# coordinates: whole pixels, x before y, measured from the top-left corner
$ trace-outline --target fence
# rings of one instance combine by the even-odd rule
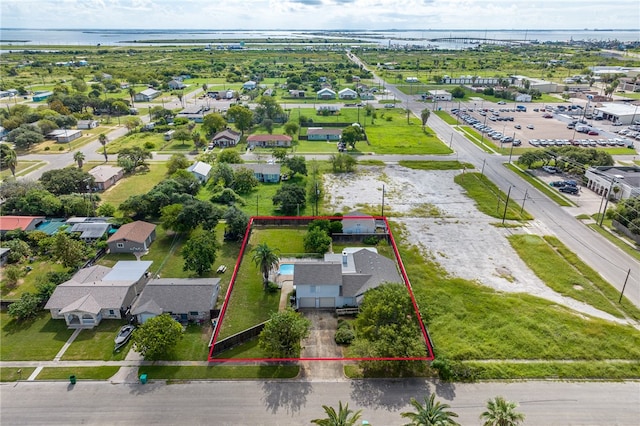
[[[269,320],[245,330],[223,339],[216,341],[214,346],[210,355],[212,357],[224,351],[258,337],[261,332]],[[215,326],[214,328],[214,334],[215,332]]]

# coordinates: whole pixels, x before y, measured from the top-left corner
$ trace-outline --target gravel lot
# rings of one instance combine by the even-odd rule
[[[406,238],[408,242],[420,248],[425,256],[433,259],[444,267],[451,275],[474,281],[500,291],[511,292],[524,292],[541,297],[571,308],[578,312],[618,322],[625,322],[588,305],[560,295],[549,288],[526,266],[510,245],[505,237],[512,233],[537,233],[536,229],[545,229],[534,221],[523,228],[508,229],[492,226],[499,221],[478,211],[473,200],[465,196],[461,187],[454,183],[452,178],[461,171],[422,171],[409,169],[398,165],[360,167],[358,172],[345,175],[325,175],[325,190],[330,205],[337,211],[348,211],[368,206],[381,207],[383,184],[385,193],[385,212],[393,216],[393,220],[404,224],[408,232]],[[425,218],[425,210],[436,207],[440,214]]]

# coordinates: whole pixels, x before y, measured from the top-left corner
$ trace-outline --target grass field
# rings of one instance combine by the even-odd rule
[[[448,161],[414,161],[402,160],[397,163],[401,166],[413,169],[422,170],[456,170],[467,169],[471,170],[475,168],[473,164],[469,163],[460,162],[456,160]]]
[[[74,331],[68,329],[64,320],[53,320],[48,312],[43,312],[34,319],[18,322],[11,319],[7,313],[0,312],[0,322],[2,330],[0,350],[0,360],[5,361],[30,360],[52,360]]]
[[[210,324],[206,324],[202,326],[195,324],[189,324],[176,347],[168,357],[166,357],[167,360],[184,361],[202,361],[206,360],[209,352],[208,344],[212,333],[212,328]]]
[[[49,272],[62,272],[65,268],[60,264],[51,262],[50,259],[42,260],[38,259],[32,263],[27,265],[33,269],[28,272],[24,272],[24,275],[15,287],[8,287],[3,280],[0,293],[5,300],[19,299],[24,292],[37,293],[36,285],[40,279],[44,277]],[[28,266],[23,263],[21,267]]]
[[[123,360],[131,346],[130,342],[118,352],[114,352],[114,339],[118,331],[122,325],[126,324],[125,320],[106,320],[101,322],[98,326],[92,329],[82,330],[80,333],[68,348],[63,356],[62,360],[89,360],[116,361]]]
[[[251,250],[259,244],[265,242],[272,248],[277,249],[280,256],[285,256],[304,252],[302,241],[302,237],[305,232],[305,229],[272,228],[260,229],[254,228],[242,260],[238,275],[220,331],[219,338],[226,337],[250,327],[268,319],[270,314],[278,309],[280,297],[280,292],[271,293],[264,291],[262,283],[262,277],[259,269],[251,259],[252,254]]]
[[[636,320],[640,319],[640,311],[625,298],[620,306],[617,302],[618,296],[617,291],[607,283],[594,271],[583,263],[554,237],[542,237],[534,235],[511,235],[508,240],[524,262],[533,270],[535,274],[551,288],[562,295],[581,301],[619,318],[627,316]]]
[[[150,190],[165,177],[166,171],[166,165],[150,162],[148,169],[141,169],[132,175],[128,175],[106,191],[100,194],[101,202],[109,203],[116,207],[132,195],[143,194]]]
[[[513,199],[509,199],[508,207],[505,214],[505,203],[508,196],[501,191],[485,176],[478,173],[464,173],[456,176],[453,180],[465,189],[467,194],[470,198],[474,199],[479,210],[488,215],[496,218],[500,218],[504,217],[509,220],[530,220],[534,218],[524,210],[521,211],[521,207]]]
[[[16,177],[18,177],[31,172],[45,165],[46,163],[42,161],[30,160],[26,160],[18,159],[15,170]],[[10,169],[4,167],[0,172],[0,181],[2,181],[13,178],[13,176]]]
[[[18,380],[24,380],[28,378],[32,374],[36,367],[26,367],[22,368],[14,367],[0,367],[0,382],[14,382]]]
[[[70,375],[75,375],[77,380],[106,380],[116,374],[120,367],[115,366],[101,366],[99,367],[46,367],[40,372],[36,378],[36,380],[69,380]]]
[[[548,360],[600,360],[611,359],[640,360],[640,332],[632,327],[619,325],[603,320],[578,315],[573,311],[549,301],[523,293],[502,293],[470,281],[447,276],[446,272],[420,254],[416,248],[400,246],[401,254],[422,314],[429,324],[429,329],[437,354],[455,360],[519,359]]]
[[[296,365],[275,366],[277,365],[249,366],[219,365],[206,366],[150,366],[140,367],[138,375],[143,374],[147,374],[149,380],[175,380],[220,379],[289,379],[294,378],[298,375],[300,367]]]
[[[605,378],[611,380],[640,379],[640,362],[581,361],[571,362],[541,362],[521,363],[499,362],[480,363],[471,361],[462,363],[463,367],[470,369],[472,377],[476,380],[509,380],[528,379],[591,380]]]

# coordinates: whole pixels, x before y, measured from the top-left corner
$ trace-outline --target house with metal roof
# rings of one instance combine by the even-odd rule
[[[108,248],[111,253],[142,253],[146,252],[151,244],[155,240],[156,234],[155,227],[157,225],[142,221],[136,221],[121,226],[107,241]]]
[[[281,147],[291,147],[292,138],[288,135],[276,134],[257,134],[248,136],[247,141],[248,148],[262,147],[266,148]]]
[[[75,223],[69,230],[70,233],[79,233],[79,239],[87,243],[92,243],[102,238],[111,228],[111,224],[104,222],[85,222],[81,223]]]
[[[359,306],[367,290],[375,288],[384,283],[404,283],[394,261],[379,254],[375,248],[359,248],[347,248],[341,253],[336,254],[332,253],[325,254],[324,261],[320,262],[295,262],[293,268],[293,284],[296,289],[296,308],[319,308],[354,307]]]
[[[322,99],[326,100],[331,99],[335,99],[336,95],[336,92],[326,87],[321,89],[315,94],[317,95],[317,99]]]
[[[168,312],[173,318],[182,323],[193,321],[202,323],[211,319],[211,312],[214,308],[220,288],[220,278],[163,278],[150,280],[138,298],[132,306],[130,313],[136,316],[138,323],[144,323],[149,319]]]
[[[153,262],[149,261],[118,261],[113,268],[97,265],[79,270],[71,279],[57,286],[45,306],[50,312],[53,319],[64,319],[69,328],[92,328],[96,326],[104,319],[122,319],[137,296],[143,289],[148,279],[148,270]]]
[[[148,102],[156,98],[162,94],[162,92],[154,89],[153,88],[149,88],[147,89],[142,91],[134,95],[134,101],[141,102]]]
[[[318,127],[309,127],[307,130],[307,139],[310,141],[340,141],[342,134],[342,129],[333,127],[332,128]]]
[[[193,164],[189,166],[186,170],[192,174],[203,184],[204,184],[208,181],[212,167],[209,163],[198,161]]]

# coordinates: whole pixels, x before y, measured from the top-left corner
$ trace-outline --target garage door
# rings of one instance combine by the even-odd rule
[[[315,300],[317,299],[310,297],[301,297],[298,301],[298,307],[301,308],[315,308]]]
[[[335,298],[333,297],[326,297],[322,298],[319,298],[319,307],[322,308],[334,308],[335,306]]]

